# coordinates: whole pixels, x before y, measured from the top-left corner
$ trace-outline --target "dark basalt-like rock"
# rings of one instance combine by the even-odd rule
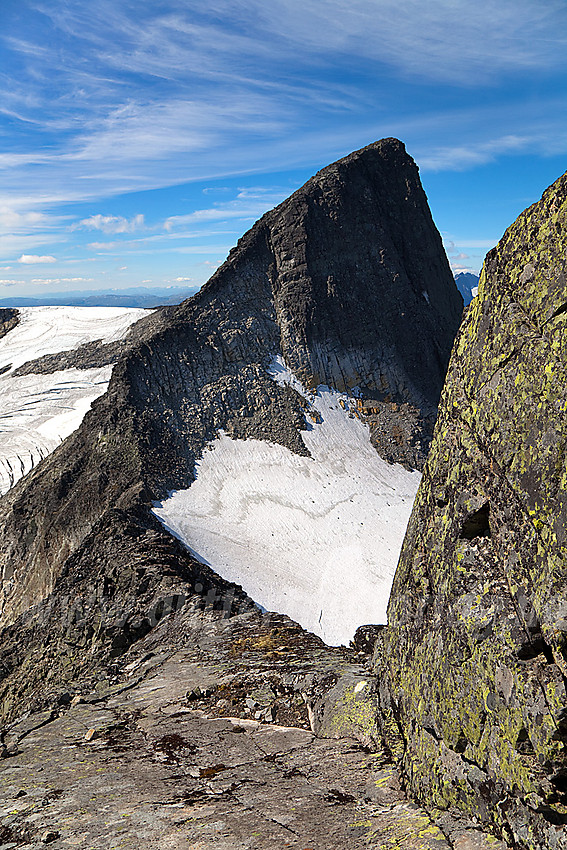
[[[409,463],[413,462],[417,410],[423,424],[422,443],[434,417],[452,341],[460,320],[462,305],[421,187],[417,167],[400,142],[392,139],[377,142],[324,169],[276,209],[266,214],[239,242],[220,269],[196,296],[175,308],[163,308],[136,326],[136,343],[117,361],[107,393],[96,402],[79,429],[0,501],[0,559],[4,624],[12,623],[9,640],[19,646],[17,653],[6,653],[6,694],[24,686],[35,647],[66,640],[60,614],[63,586],[69,607],[79,600],[90,577],[89,592],[104,601],[95,629],[93,652],[110,651],[116,636],[105,631],[114,628],[106,613],[106,599],[127,607],[137,580],[125,561],[124,542],[133,523],[144,541],[144,557],[153,565],[151,587],[144,592],[144,611],[163,595],[158,577],[162,543],[150,512],[151,501],[192,483],[195,460],[221,427],[229,436],[269,439],[302,454],[307,452],[299,433],[305,422],[300,398],[292,389],[275,384],[266,371],[274,355],[280,355],[307,386],[326,383],[343,390],[353,387],[384,404],[409,405],[413,411]],[[189,555],[177,553],[169,565],[181,585],[196,568]],[[55,613],[46,628],[34,633],[32,618],[42,616],[53,600]],[[65,676],[61,654],[52,665],[52,676]],[[121,639],[126,647],[136,632],[129,625]],[[84,653],[84,637],[76,643]]]
[[[454,347],[434,438],[406,536],[390,600],[388,630],[382,633],[376,656],[385,729],[395,728],[404,738],[401,754],[408,786],[427,807],[465,812],[512,841],[515,848],[567,848],[567,699],[567,473],[565,449],[567,442],[567,178],[566,174],[547,190],[540,201],[525,211],[486,258],[478,296],[468,310]]]
[[[11,308],[0,308],[0,339],[3,337],[19,323],[19,313],[17,309]]]

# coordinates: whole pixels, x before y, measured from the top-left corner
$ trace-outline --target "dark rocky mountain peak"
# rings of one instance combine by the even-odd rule
[[[273,303],[281,350],[287,363],[307,385],[324,383],[341,389],[359,385],[396,401],[410,401],[435,410],[446,367],[446,351],[461,312],[460,300],[448,282],[448,270],[420,181],[417,167],[399,140],[387,139],[368,146],[323,169],[281,205],[264,216],[239,242],[225,263],[204,287],[202,297],[214,297],[249,278],[253,263],[256,286],[262,280]]]
[[[466,307],[472,300],[475,294],[478,290],[479,276],[470,272],[460,272],[455,275],[455,280],[457,287],[463,298]]]
[[[387,139],[368,146],[319,172],[287,200],[261,218],[231,252],[227,260],[197,295],[176,307],[164,307],[136,325],[136,333],[115,366],[108,390],[93,406],[79,429],[0,500],[0,561],[2,577],[2,622],[11,625],[3,634],[5,712],[9,713],[39,689],[48,670],[53,682],[76,676],[99,660],[118,655],[155,625],[159,612],[175,610],[176,600],[207,594],[242,599],[244,595],[197,562],[160,525],[150,511],[153,501],[193,482],[195,462],[221,428],[231,437],[268,439],[303,455],[308,452],[299,434],[305,423],[302,397],[288,386],[279,386],[266,371],[273,357],[279,354],[307,387],[325,383],[342,390],[356,387],[386,413],[376,444],[395,445],[401,459],[415,466],[427,443],[462,305],[419,180],[418,169],[400,141]]]

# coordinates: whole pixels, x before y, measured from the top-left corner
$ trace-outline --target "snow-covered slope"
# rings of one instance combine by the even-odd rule
[[[308,429],[301,434],[312,457],[300,456],[279,445],[257,440],[233,440],[221,433],[197,463],[197,479],[188,490],[177,491],[153,509],[162,522],[200,558],[227,579],[239,583],[253,599],[267,609],[287,614],[306,628],[320,635],[329,644],[348,643],[359,624],[386,622],[386,608],[395,567],[421,475],[383,461],[370,443],[368,429],[350,410],[348,397],[321,386],[315,396],[308,395],[278,358],[269,370],[276,381],[293,385],[306,398]]]
[[[93,401],[106,391],[112,366],[90,369],[67,369],[48,374],[12,375],[19,365],[47,354],[72,350],[85,343],[97,340],[112,342],[124,337],[132,323],[148,314],[144,309],[59,307],[33,307],[20,310],[20,323],[0,341],[0,370],[6,370],[0,377],[0,493],[4,493],[78,426]]]
[[[48,354],[72,350],[85,343],[97,340],[111,342],[123,338],[131,324],[148,314],[146,310],[138,308],[92,307],[47,306],[21,308],[19,324],[0,341],[0,369],[11,363],[12,370],[26,362]]]

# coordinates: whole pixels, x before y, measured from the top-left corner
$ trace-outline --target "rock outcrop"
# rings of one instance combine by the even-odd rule
[[[566,465],[567,411],[567,178],[566,174],[545,192],[540,202],[524,211],[486,258],[478,295],[467,312],[453,351],[434,438],[400,558],[389,607],[389,625],[376,652],[384,727],[403,733],[400,754],[409,788],[427,808],[465,813],[520,848],[567,848],[566,678],[567,674],[567,469]]]
[[[406,798],[390,754],[376,742],[375,700],[368,669],[369,656],[343,648],[331,649],[284,617],[252,611],[226,619],[209,609],[187,609],[165,617],[94,683],[76,682],[67,690],[56,692],[46,710],[22,717],[5,729],[0,746],[0,837],[5,847],[41,848],[48,843],[56,850],[71,846],[91,850],[106,850],[110,847],[185,850],[197,847],[201,850],[277,850],[285,846],[297,850],[381,850],[399,848],[406,850],[506,850],[503,844],[486,842],[479,830],[463,827],[444,834],[425,812]]]
[[[18,310],[11,308],[0,308],[0,339],[16,326],[19,320],[19,315]]]

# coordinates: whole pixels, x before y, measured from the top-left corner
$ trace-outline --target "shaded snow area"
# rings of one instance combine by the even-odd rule
[[[370,443],[368,428],[354,415],[348,397],[321,386],[315,395],[307,394],[279,358],[274,359],[269,372],[276,382],[293,386],[307,400],[306,429],[301,435],[312,457],[302,457],[277,444],[255,440],[233,440],[221,432],[196,465],[197,478],[189,489],[172,493],[169,499],[154,506],[154,514],[200,559],[225,578],[239,584],[261,607],[288,615],[331,645],[347,644],[360,624],[385,623],[388,597],[404,534],[421,475],[384,462]]]
[[[120,308],[47,307],[21,308],[19,324],[0,341],[0,370],[10,367],[0,378],[0,493],[4,493],[78,427],[93,401],[106,391],[113,366],[83,370],[69,369],[51,373],[13,377],[14,370],[24,363],[46,355],[75,349],[84,343],[99,340],[107,343],[123,338],[132,324],[148,313],[142,309]]]

